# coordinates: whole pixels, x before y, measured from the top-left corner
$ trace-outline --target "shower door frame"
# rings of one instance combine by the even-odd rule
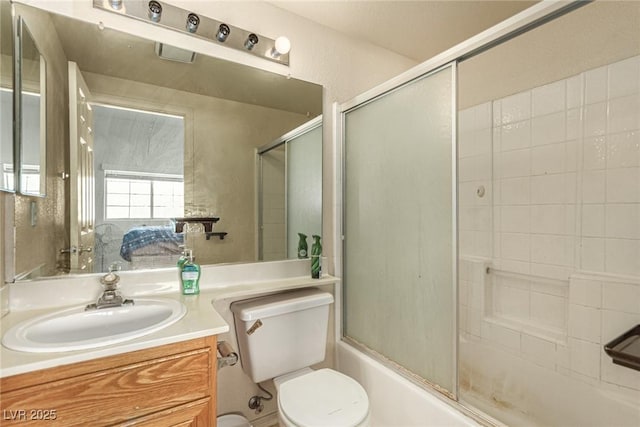
[[[453,100],[453,123],[452,134],[453,142],[452,177],[454,228],[452,234],[454,241],[454,272],[453,279],[455,330],[453,357],[455,357],[453,390],[449,392],[433,386],[423,379],[409,373],[404,368],[400,367],[345,335],[343,310],[346,308],[343,300],[345,283],[341,284],[342,289],[338,337],[339,340],[363,352],[438,398],[452,404],[463,413],[484,424],[494,424],[487,416],[458,402],[458,356],[459,334],[457,329],[458,321],[458,283],[457,279],[458,245],[457,190],[458,186],[457,167],[457,123],[458,119],[457,106],[457,63],[472,57],[547,23],[593,1],[594,0],[574,0],[570,2],[544,0],[529,8],[424,62],[389,80],[341,104],[334,104],[333,115],[337,148],[336,153],[341,156],[339,173],[341,184],[336,187],[336,204],[341,204],[341,215],[336,216],[340,221],[336,228],[336,235],[343,245],[337,245],[336,249],[341,251],[339,257],[343,260],[337,264],[336,275],[344,279],[345,257],[346,182],[345,129],[345,119],[348,112],[375,100],[414,81],[451,66],[455,72],[452,91],[456,96]]]

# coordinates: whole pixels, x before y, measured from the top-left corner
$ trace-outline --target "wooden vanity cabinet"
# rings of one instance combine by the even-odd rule
[[[72,426],[191,426],[206,427],[215,426],[216,412],[216,337],[212,336],[88,361],[41,370],[0,379],[1,426],[21,425]]]

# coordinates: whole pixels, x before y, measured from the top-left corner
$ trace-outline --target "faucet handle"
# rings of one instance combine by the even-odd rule
[[[109,270],[107,274],[100,278],[100,283],[104,285],[106,290],[115,290],[120,279],[118,275],[114,272],[122,270],[120,264],[115,262],[110,265]]]
[[[120,279],[118,275],[112,272],[111,272],[100,278],[100,283],[104,285],[106,290],[115,290]]]

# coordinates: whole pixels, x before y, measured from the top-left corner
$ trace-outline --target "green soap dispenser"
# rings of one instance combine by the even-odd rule
[[[306,235],[302,233],[298,233],[299,237],[298,250],[297,249],[298,254],[298,258],[301,259],[308,258],[308,252],[307,237]]]
[[[321,272],[321,264],[322,246],[320,241],[321,237],[318,235],[313,235],[314,242],[312,246],[311,253],[311,277],[316,279],[320,278]]]
[[[186,248],[185,253],[185,259],[181,266],[179,263],[182,294],[187,295],[195,295],[199,294],[199,282],[201,271],[200,267],[194,260],[192,250]]]

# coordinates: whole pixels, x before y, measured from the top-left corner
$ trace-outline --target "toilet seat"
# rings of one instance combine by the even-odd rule
[[[358,382],[347,376],[331,369],[321,369],[286,381],[279,386],[278,397],[278,405],[282,415],[294,425],[303,426],[331,426],[352,427],[357,426],[367,419],[369,408],[369,404],[366,392]]]

